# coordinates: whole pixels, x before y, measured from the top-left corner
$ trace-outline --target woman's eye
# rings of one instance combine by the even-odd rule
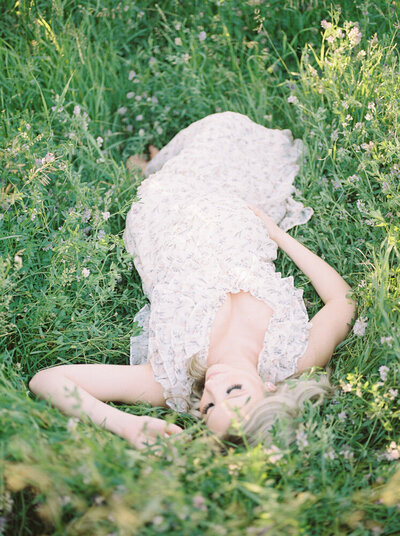
[[[240,384],[236,384],[227,389],[227,394],[229,394],[232,390],[237,389],[241,389],[242,387],[242,385]]]
[[[208,403],[210,404],[207,404],[203,411],[204,416],[205,415],[209,409],[213,406],[215,405],[212,403]]]

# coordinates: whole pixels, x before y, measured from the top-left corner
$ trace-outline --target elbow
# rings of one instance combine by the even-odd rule
[[[53,375],[51,369],[45,369],[41,370],[34,375],[31,379],[28,384],[29,389],[36,395],[39,396],[43,395],[46,391],[46,387],[52,379]]]

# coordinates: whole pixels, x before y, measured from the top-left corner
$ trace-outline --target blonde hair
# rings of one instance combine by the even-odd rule
[[[331,398],[336,391],[330,382],[331,369],[320,373],[315,367],[302,372],[296,373],[276,384],[277,390],[273,392],[266,392],[265,398],[258,402],[234,430],[224,437],[224,440],[237,445],[243,443],[253,446],[262,443],[267,447],[272,441],[271,431],[274,424],[278,419],[287,423],[286,430],[288,442],[294,441],[297,426],[295,419],[299,416],[307,401],[312,401],[314,406],[320,406],[325,398]],[[199,407],[201,395],[204,388],[206,368],[199,362],[198,353],[189,360],[188,373],[193,382],[189,413],[196,417],[201,418]]]

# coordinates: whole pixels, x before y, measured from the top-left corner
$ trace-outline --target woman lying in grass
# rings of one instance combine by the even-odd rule
[[[321,400],[333,391],[325,372],[308,378],[301,374],[313,367],[326,367],[337,345],[347,336],[356,307],[355,302],[346,296],[352,289],[333,268],[289,235],[287,230],[310,219],[313,211],[293,199],[294,185],[301,148],[299,140],[293,141],[289,131],[267,129],[239,113],[223,112],[205,117],[178,133],[145,167],[146,177],[128,214],[124,240],[142,280],[143,290],[150,302],[134,318],[143,329],[139,336],[131,338],[131,365],[61,365],[38,372],[28,384],[34,393],[49,400],[64,413],[80,417],[83,411],[95,423],[103,426],[140,448],[155,441],[157,436],[179,433],[181,429],[160,419],[130,415],[104,403],[108,401],[131,403],[147,402],[155,406],[167,406],[179,412],[188,412],[204,420],[211,431],[220,437],[235,440],[243,434],[249,443],[266,442],[276,417],[296,416],[305,400]],[[283,279],[273,265],[279,245],[310,280],[325,305],[309,322],[302,291],[294,286],[292,276]]]

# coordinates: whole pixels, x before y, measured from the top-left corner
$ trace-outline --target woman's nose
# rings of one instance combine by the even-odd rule
[[[206,381],[205,386],[204,388],[206,392],[212,399],[212,403],[217,403],[221,401],[224,397],[224,389],[220,382],[213,380],[215,379],[211,379],[208,381]]]

